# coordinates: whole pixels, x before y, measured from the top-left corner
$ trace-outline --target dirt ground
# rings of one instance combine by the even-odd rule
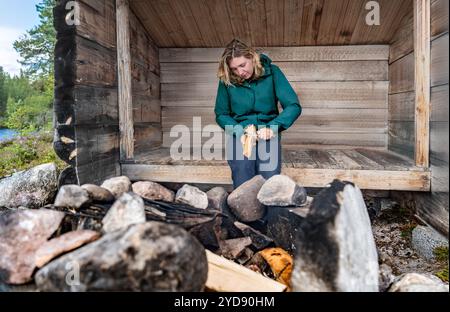
[[[389,266],[395,276],[405,273],[427,273],[435,275],[447,267],[449,262],[433,260],[428,260],[422,257],[413,250],[411,242],[412,231],[416,225],[420,224],[420,221],[415,218],[412,212],[403,210],[396,202],[388,198],[376,199],[366,199],[366,204],[369,210],[372,223],[374,237],[378,250],[380,265],[385,264]]]

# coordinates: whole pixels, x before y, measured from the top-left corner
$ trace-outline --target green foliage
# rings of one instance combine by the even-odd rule
[[[54,80],[53,75],[54,49],[56,41],[56,34],[53,24],[53,10],[56,0],[41,0],[36,7],[39,14],[40,23],[14,42],[14,47],[21,57],[22,70],[20,75],[11,77],[0,68],[0,128],[5,127],[19,131],[22,136],[12,141],[0,144],[0,177],[44,163],[55,162],[61,170],[66,164],[58,158],[53,149],[52,119],[53,115],[52,111]]]
[[[54,80],[53,75],[54,49],[56,41],[56,34],[53,24],[53,8],[57,0],[42,0],[36,7],[40,21],[38,25],[30,30],[23,36],[14,42],[14,47],[21,57],[21,63],[24,69],[19,76],[10,77],[0,69],[0,128],[5,127],[12,129],[19,130],[23,134],[43,129],[47,129],[51,127]]]
[[[0,149],[0,177],[10,174],[14,172],[19,171],[25,168],[27,164],[31,163],[35,159],[37,158],[37,153],[30,141],[26,141],[18,140],[11,143]]]
[[[40,4],[36,5],[36,8],[39,14],[40,24],[30,30],[23,36],[14,42],[14,48],[20,55],[22,59],[20,62],[25,68],[25,73],[33,77],[51,76],[53,72],[54,49],[56,41],[56,32],[53,26],[53,13],[52,11],[56,1],[54,0],[43,0]]]
[[[18,171],[29,169],[40,164],[52,162],[56,163],[57,167],[61,170],[68,165],[58,158],[53,149],[52,143],[53,137],[51,131],[42,131],[40,133],[18,138],[16,140],[6,143],[0,144],[0,177],[6,176]]]
[[[52,76],[48,77],[42,77],[31,82],[22,72],[21,76],[16,76],[12,77],[6,76],[4,87],[7,97],[5,113],[0,123],[0,129],[5,127],[25,132],[23,133],[48,128],[51,126],[54,80]]]
[[[8,95],[6,87],[6,82],[8,75],[4,72],[2,67],[0,65],[0,118],[4,117],[6,113],[6,106]]]
[[[7,107],[8,117],[5,124],[8,128],[18,130],[23,134],[25,134],[44,129],[50,129],[52,126],[52,97],[45,94],[40,95],[33,95],[27,98],[23,101],[16,102],[11,98],[9,98]]]
[[[32,82],[25,76],[23,71],[20,76],[8,77],[5,82],[5,86],[7,93],[8,97],[12,99],[17,102],[22,101],[26,98],[36,93],[36,91],[33,87]]]

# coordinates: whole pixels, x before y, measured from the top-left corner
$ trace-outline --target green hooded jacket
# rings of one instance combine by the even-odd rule
[[[221,80],[219,83],[214,112],[215,112],[217,124],[229,134],[232,134],[239,138],[244,132],[244,129],[247,125],[254,124],[257,128],[262,127],[279,126],[277,127],[272,127],[275,133],[283,131],[289,128],[301,114],[302,110],[298,97],[290,84],[278,66],[274,65],[268,56],[261,54],[260,57],[262,66],[264,67],[264,73],[258,80],[246,81],[241,85],[226,86]],[[279,113],[277,104],[278,100],[281,104],[283,111]],[[231,130],[227,126],[233,126]]]

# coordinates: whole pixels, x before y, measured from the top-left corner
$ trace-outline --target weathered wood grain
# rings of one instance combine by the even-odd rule
[[[431,36],[437,36],[443,33],[448,32],[449,28],[449,1],[445,0],[431,0]]]
[[[220,1],[216,0],[196,0],[188,1],[190,10],[185,6],[186,0],[157,0],[153,1],[139,0],[131,0],[132,9],[143,21],[150,35],[159,47],[215,47],[222,46],[234,37],[238,37],[251,45],[288,46],[354,44],[358,45],[386,43],[390,42],[404,15],[412,9],[411,0],[379,0],[381,24],[377,26],[370,26],[366,24],[365,19],[369,11],[365,7],[367,0],[264,0],[241,1],[237,0]],[[201,31],[201,38],[197,35]]]
[[[54,105],[56,130],[54,144],[54,149],[58,156],[72,166],[76,172],[77,180],[83,183],[101,180],[105,177],[119,174],[118,143],[117,84],[116,72],[114,1],[109,0],[80,1],[80,14],[81,24],[77,26],[66,23],[66,5],[68,1],[62,0],[57,2],[54,11],[55,28],[57,32],[57,40],[55,52],[55,100]]]
[[[429,142],[430,132],[430,127],[429,123],[430,117],[430,65],[430,42],[431,38],[430,29],[430,0],[414,1],[414,30],[415,38],[414,42],[415,72],[415,158],[416,166],[429,167],[429,158],[430,146]]]
[[[396,171],[362,170],[322,169],[292,168],[282,167],[282,173],[291,177],[299,184],[306,187],[324,187],[335,178],[343,180],[352,181],[362,189],[390,190],[429,191],[430,187],[430,176],[429,172],[414,171]],[[205,183],[229,184],[232,182],[231,177],[231,172],[228,166],[196,166],[174,165],[122,164],[122,173],[128,176],[133,180],[146,180],[170,182]]]
[[[120,135],[120,155],[121,159],[132,159],[134,151],[134,135],[133,118],[132,85],[131,60],[130,41],[130,13],[128,0],[116,0],[116,7],[117,33],[117,56],[118,62],[117,66],[118,84],[119,127]]]

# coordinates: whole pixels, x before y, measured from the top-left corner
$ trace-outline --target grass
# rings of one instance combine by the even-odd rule
[[[19,137],[11,141],[0,143],[0,178],[7,176],[19,171],[26,170],[41,164],[54,162],[60,171],[68,165],[57,157],[53,149],[53,136],[51,131],[41,131],[41,132]]]

